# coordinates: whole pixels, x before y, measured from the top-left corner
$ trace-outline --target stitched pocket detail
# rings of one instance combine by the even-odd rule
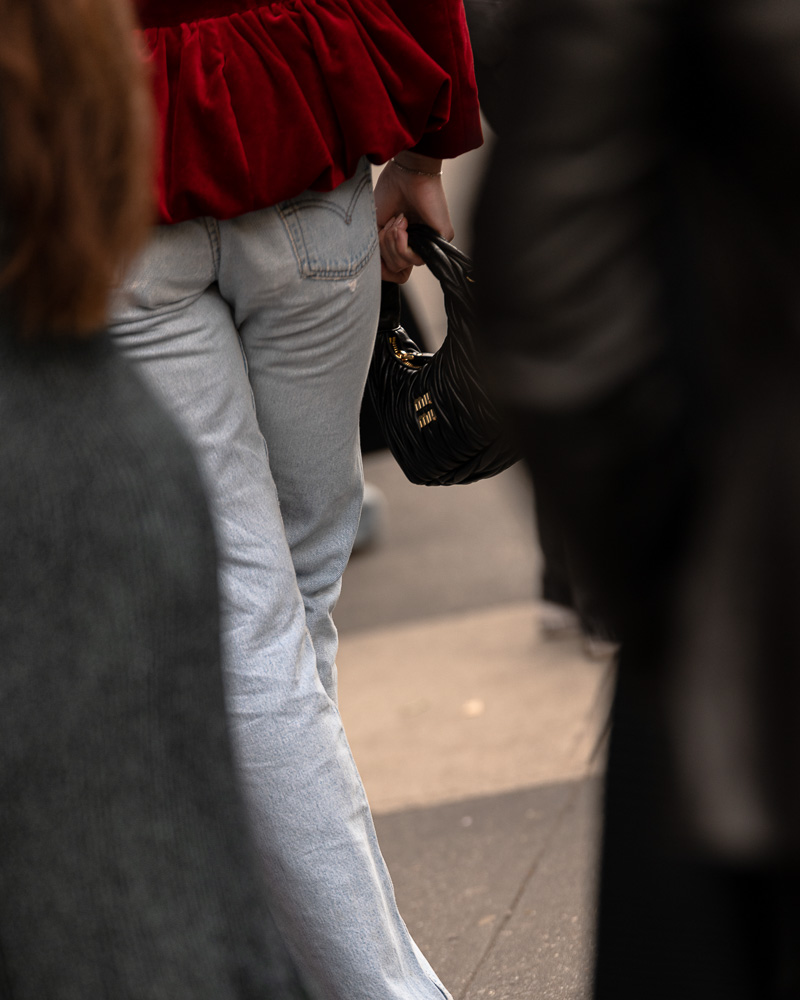
[[[302,277],[319,280],[337,280],[351,278],[362,271],[377,248],[378,240],[369,164],[365,160],[354,176],[332,191],[323,193],[309,191],[276,206],[291,244]]]

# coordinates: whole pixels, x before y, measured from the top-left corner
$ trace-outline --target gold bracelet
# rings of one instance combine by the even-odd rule
[[[428,177],[438,177],[442,176],[442,169],[436,172],[426,171],[408,167],[398,162],[395,158],[391,158],[390,161],[394,166],[403,171],[413,175]]]

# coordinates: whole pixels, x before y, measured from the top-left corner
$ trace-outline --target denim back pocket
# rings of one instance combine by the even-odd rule
[[[377,248],[378,238],[369,162],[363,159],[354,176],[330,192],[305,192],[276,206],[288,235],[302,277],[321,280],[335,280],[351,278],[362,271]]]

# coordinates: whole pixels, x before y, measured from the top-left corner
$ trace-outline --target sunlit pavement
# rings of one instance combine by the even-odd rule
[[[414,936],[457,1000],[589,997],[598,796],[612,665],[588,658],[577,635],[543,640],[537,626],[544,607],[536,600],[540,559],[532,526],[530,493],[519,468],[473,486],[429,489],[409,485],[386,452],[365,459],[367,479],[382,489],[387,499],[382,535],[374,548],[355,557],[348,568],[338,612],[341,641],[339,661],[340,703],[345,725],[375,813],[379,837],[394,880],[400,908]]]

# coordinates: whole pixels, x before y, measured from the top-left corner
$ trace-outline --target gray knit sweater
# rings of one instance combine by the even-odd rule
[[[76,347],[22,347],[0,331],[0,997],[27,1000],[258,1000],[301,996],[269,918],[244,827],[226,731],[219,660],[215,552],[207,509],[192,458],[179,434],[105,337]]]

